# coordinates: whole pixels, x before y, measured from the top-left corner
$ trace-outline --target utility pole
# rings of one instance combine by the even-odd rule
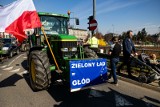
[[[93,19],[96,19],[96,0],[93,0]],[[92,35],[96,32],[93,30],[92,33]]]
[[[93,0],[93,19],[95,19],[96,15],[96,0]]]
[[[113,38],[114,36],[114,25],[112,23],[113,31]]]

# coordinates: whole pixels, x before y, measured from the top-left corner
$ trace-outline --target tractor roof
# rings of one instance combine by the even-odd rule
[[[40,16],[43,15],[47,16],[51,16],[64,17],[69,18],[69,16],[64,14],[58,14],[52,13],[42,12],[38,12],[39,17]]]

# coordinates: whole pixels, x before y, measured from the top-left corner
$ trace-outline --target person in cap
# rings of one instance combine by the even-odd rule
[[[113,37],[112,40],[113,44],[112,44],[108,54],[110,55],[110,62],[111,70],[109,75],[108,78],[109,80],[113,75],[113,80],[114,80],[113,84],[118,85],[118,81],[116,73],[116,66],[119,61],[119,56],[121,52],[121,46],[118,41],[118,37]]]

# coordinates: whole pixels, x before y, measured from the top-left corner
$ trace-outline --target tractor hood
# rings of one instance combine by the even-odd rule
[[[54,35],[51,37],[51,41],[77,41],[77,38],[75,36],[71,35],[60,34],[58,35]]]

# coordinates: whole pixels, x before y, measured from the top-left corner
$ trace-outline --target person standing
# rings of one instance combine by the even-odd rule
[[[114,82],[112,82],[116,85],[118,85],[118,82],[116,72],[116,66],[119,61],[119,56],[121,52],[121,46],[118,42],[118,37],[113,37],[112,40],[113,44],[112,44],[108,54],[110,55],[110,62],[111,70],[110,74],[108,78],[109,80],[111,77],[112,75],[113,77]]]
[[[87,44],[89,44],[91,49],[95,51],[97,54],[98,50],[99,41],[98,38],[95,36],[97,35],[93,35],[92,37],[88,39]]]
[[[135,55],[133,54],[137,55],[134,44],[132,41],[133,34],[132,30],[128,30],[130,31],[127,31],[127,36],[123,41],[123,45],[122,43],[123,47],[123,63],[119,66],[118,71],[118,73],[120,73],[120,69],[125,65],[127,65],[127,68],[128,76],[132,78],[133,77],[131,73],[131,56]]]

